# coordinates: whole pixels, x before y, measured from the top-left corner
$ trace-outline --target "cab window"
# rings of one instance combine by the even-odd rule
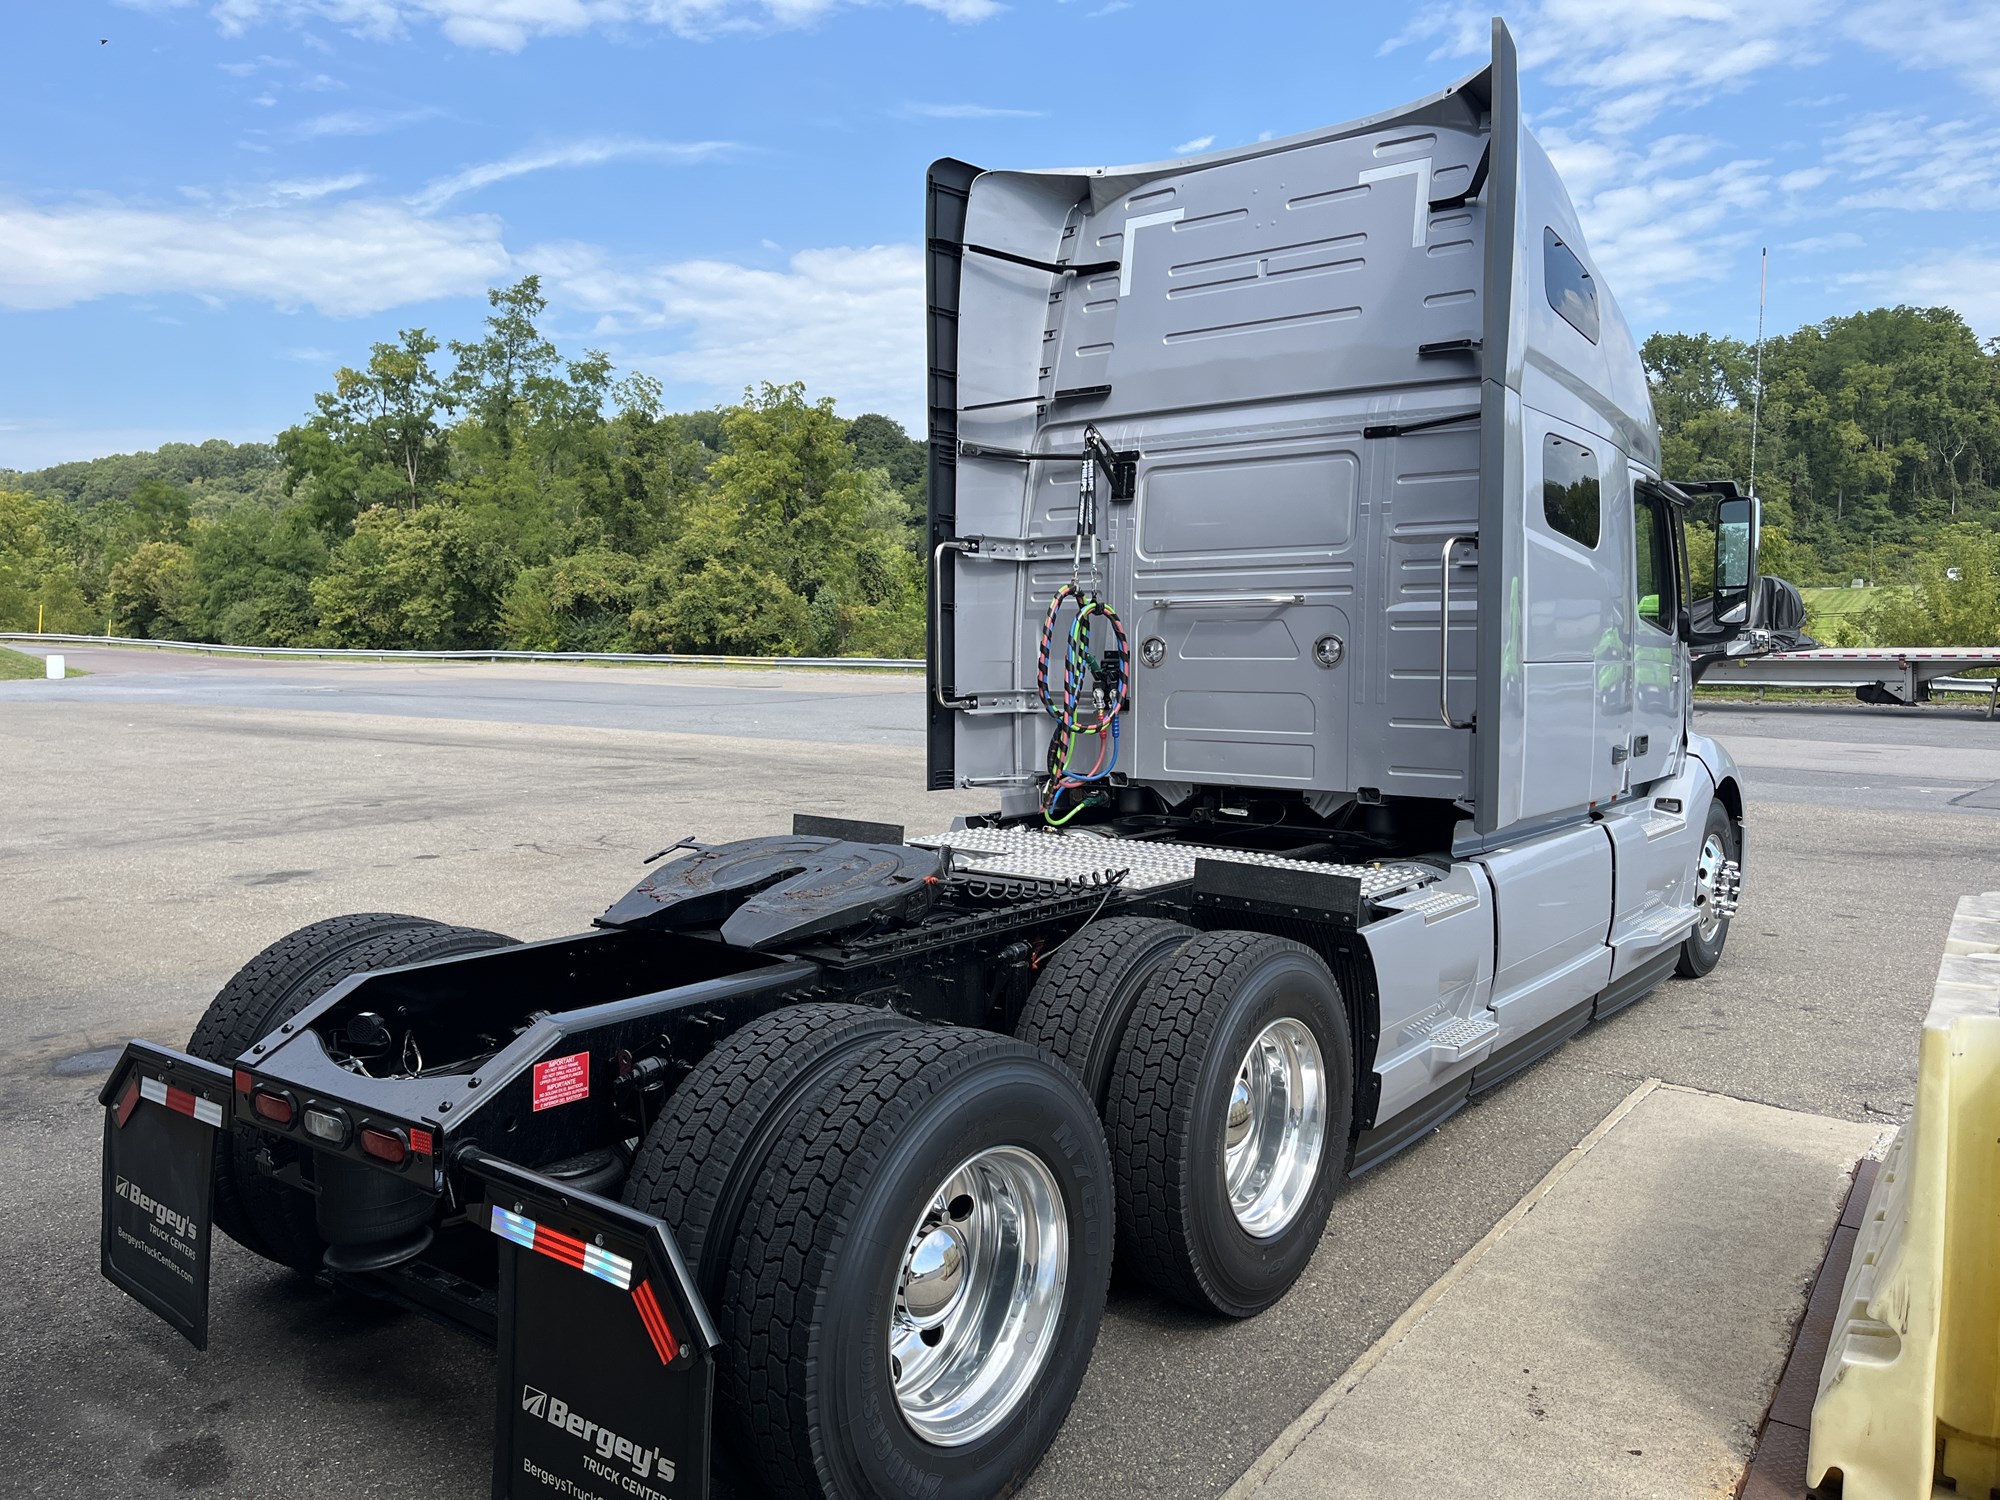
[[[1596,549],[1601,532],[1599,471],[1593,450],[1550,433],[1545,439],[1543,450],[1543,491],[1545,520],[1552,530],[1588,548]]]
[[[1643,492],[1635,493],[1634,515],[1636,612],[1640,621],[1670,635],[1675,629],[1678,599],[1673,568],[1672,536],[1667,504],[1663,498]]]

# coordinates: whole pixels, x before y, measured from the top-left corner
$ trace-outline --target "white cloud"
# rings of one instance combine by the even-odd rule
[[[1553,129],[1543,139],[1577,207],[1590,251],[1629,313],[1649,314],[1663,309],[1658,290],[1674,285],[1719,279],[1730,271],[1736,253],[1751,240],[1753,216],[1770,207],[1781,191],[1761,161],[1743,158],[1703,167],[1715,154],[1716,142],[1693,136],[1665,136],[1641,150],[1620,141],[1571,136]]]
[[[1571,191],[1593,252],[1633,311],[1652,310],[1661,288],[1720,278],[1772,223],[1798,218],[1836,182],[1845,208],[1962,208],[2000,205],[2000,131],[1963,122],[1944,125],[1882,115],[1864,120],[1831,143],[1823,161],[1787,169],[1748,159],[1721,161],[1717,143],[1691,135],[1656,137],[1647,129],[1666,110],[1732,109],[1725,98],[1825,58],[1828,48],[1850,40],[1911,65],[1952,70],[2000,98],[2000,27],[1993,26],[1990,0],[1683,0],[1622,0],[1613,14],[1598,0],[1525,0],[1508,14],[1523,64],[1575,112],[1556,126],[1554,109],[1535,120]],[[1490,52],[1490,8],[1485,0],[1431,0],[1381,50],[1415,46],[1474,66]],[[1800,109],[1837,105],[1842,95],[1793,100]],[[1826,235],[1798,242],[1816,249],[1844,248],[1846,243]],[[1798,147],[1777,144],[1775,154],[1791,158]]]
[[[1831,234],[1806,237],[1781,245],[1779,249],[1800,254],[1815,254],[1830,251],[1860,248],[1866,243],[1861,235],[1848,231],[1840,231]]]
[[[1958,120],[1932,124],[1924,117],[1885,112],[1867,115],[1829,143],[1828,160],[1839,167],[1844,180],[1856,189],[1839,200],[1842,208],[1951,211],[1959,212],[2000,207],[2000,130],[1980,121]]]
[[[973,103],[933,103],[911,102],[902,106],[900,113],[921,118],[962,120],[969,119],[1016,119],[1043,118],[1046,112],[1041,110],[990,106]]]
[[[1990,0],[1874,0],[1844,10],[1844,30],[1855,40],[1899,59],[1904,65],[1950,71],[1974,89],[2000,101],[2000,32]]]
[[[988,19],[1007,8],[996,0],[908,0],[908,2],[942,15],[948,20],[961,24],[974,23]]]
[[[624,139],[604,139],[573,142],[518,154],[502,160],[476,165],[432,182],[409,200],[422,211],[434,211],[454,198],[493,184],[550,169],[598,165],[615,160],[639,158],[682,164],[710,160],[739,148],[728,142],[677,143]]]
[[[434,26],[449,40],[463,46],[516,52],[534,38],[624,27],[657,26],[686,37],[700,37],[729,32],[783,29],[812,24],[831,12],[865,0],[216,0],[211,10],[225,34],[239,35],[261,24],[319,20],[364,37],[386,41],[418,28]],[[955,23],[970,24],[988,19],[1006,7],[997,0],[901,0],[907,5],[929,11]]]
[[[1802,66],[1822,59],[1817,34],[1836,10],[1835,0],[1759,0],[1754,6],[1721,0],[1622,0],[1613,13],[1599,0],[1532,0],[1509,13],[1524,69],[1559,65],[1565,91],[1573,93],[1587,109],[1590,129],[1620,135],[1644,126],[1668,107],[1708,95],[1740,91],[1760,72],[1777,65]],[[1413,44],[1430,44],[1430,57],[1476,59],[1490,54],[1490,6],[1482,0],[1452,0],[1423,10],[1380,50],[1386,53]]]
[[[373,180],[368,173],[356,171],[327,177],[277,180],[248,185],[235,185],[219,191],[190,187],[181,189],[183,196],[195,203],[214,206],[223,211],[243,209],[279,208],[347,194]]]
[[[311,117],[291,129],[291,134],[302,139],[377,135],[440,116],[444,112],[436,107],[426,106],[398,111],[371,109],[339,111]]]
[[[1216,137],[1212,132],[1178,144],[1173,148],[1175,155],[1185,155],[1204,151],[1214,144]]]
[[[1853,288],[1879,303],[1918,306],[1947,306],[1957,310],[1981,337],[2000,335],[2000,251],[1985,248],[1963,250],[1927,257],[1896,267],[1852,273],[1835,278],[1838,284]]]
[[[542,272],[552,302],[599,315],[596,333],[617,343],[620,362],[731,399],[751,382],[804,380],[815,393],[836,395],[848,411],[879,409],[920,430],[923,417],[921,375],[924,357],[922,252],[911,244],[815,249],[795,253],[781,269],[761,269],[720,260],[694,260],[638,267],[614,263],[594,247],[570,244],[539,247],[519,257],[522,265]]]
[[[0,308],[55,309],[111,295],[180,293],[217,301],[246,297],[289,309],[309,305],[331,315],[360,315],[430,298],[474,293],[507,277],[513,268],[496,220],[488,216],[427,217],[402,204],[375,200],[322,204],[292,199],[292,206],[253,208],[199,206],[174,210],[97,200],[44,208],[0,199]]]

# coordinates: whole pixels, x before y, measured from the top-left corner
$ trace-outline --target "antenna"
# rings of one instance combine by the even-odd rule
[[[1760,287],[1753,387],[1753,410],[1748,493],[1755,495],[1756,464],[1762,388],[1761,360],[1768,266],[1768,247],[1760,251]]]

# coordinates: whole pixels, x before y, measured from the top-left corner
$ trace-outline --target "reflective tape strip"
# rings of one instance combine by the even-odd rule
[[[494,1205],[490,1222],[492,1232],[509,1241],[571,1266],[623,1290],[631,1289],[634,1268],[633,1261]]]
[[[492,1209],[491,1232],[526,1248],[534,1249],[536,1225],[534,1221],[507,1211],[496,1204]]]
[[[140,1080],[140,1093],[143,1098],[171,1109],[209,1125],[219,1127],[223,1123],[221,1106],[190,1091],[171,1086],[158,1079],[142,1076]]]
[[[679,1352],[679,1346],[668,1326],[649,1282],[642,1280],[631,1292],[643,1323],[663,1364],[671,1364]]]

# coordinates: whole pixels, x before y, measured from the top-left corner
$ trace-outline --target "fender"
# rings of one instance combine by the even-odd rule
[[[1686,741],[1689,752],[1705,766],[1714,782],[1716,798],[1725,806],[1736,826],[1737,834],[1736,860],[1740,868],[1747,869],[1747,831],[1740,773],[1732,755],[1719,741],[1689,730]]]

